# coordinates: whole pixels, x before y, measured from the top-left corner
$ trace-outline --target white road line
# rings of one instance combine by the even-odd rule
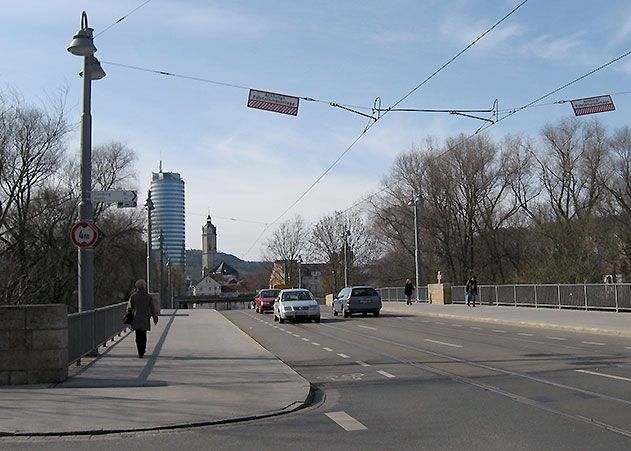
[[[471,326],[470,328],[476,330],[480,330],[483,328],[475,326]]]
[[[552,340],[565,341],[566,339],[564,338],[552,336],[547,336],[549,337],[545,337]]]
[[[373,330],[376,330],[376,328],[368,326],[361,325],[357,325],[357,327]]]
[[[320,346],[320,344],[316,342],[312,342],[312,344],[316,346]]]
[[[292,332],[290,331],[284,331],[288,334],[292,334]]]
[[[388,378],[394,378],[397,376],[392,375],[392,374],[382,370],[379,370],[376,372]]]
[[[368,367],[371,366],[371,365],[365,362],[361,361],[358,361],[354,362],[364,367]]]
[[[453,344],[435,340],[428,339],[424,339],[424,341],[430,342],[434,343],[448,346],[453,347],[461,348],[462,347],[461,345]]]
[[[533,334],[527,333],[519,333],[516,335],[531,337],[533,336]]]
[[[435,322],[435,324],[441,325],[445,325],[444,324],[443,322]]]
[[[428,320],[419,320],[424,323],[428,323],[430,321]],[[412,319],[411,317],[410,319]]]
[[[284,331],[286,330],[283,328],[279,328],[279,330]]]
[[[291,334],[295,337],[300,338],[300,335],[296,334]]]
[[[607,374],[584,370],[575,370],[575,371],[588,374],[600,376],[614,379],[619,380],[630,381],[631,383],[631,378],[626,378],[624,377]]]
[[[307,338],[300,338],[304,341],[308,341],[307,342],[311,340]]]
[[[351,357],[347,355],[342,353],[338,353],[337,355],[343,358],[349,358]]]
[[[278,326],[274,326],[274,328],[279,329],[279,327]]]
[[[332,349],[327,347],[323,347],[324,350],[331,352],[334,350]]]
[[[454,324],[451,326],[456,327],[463,327],[463,325],[458,324]]]
[[[625,347],[625,349],[631,350],[631,347]]]
[[[506,333],[506,331],[505,330],[493,329],[492,330],[493,332],[500,333]]]
[[[341,411],[337,412],[333,412],[325,413],[325,415],[335,422],[341,427],[347,431],[367,430],[367,427],[358,421],[353,418],[345,412]]]
[[[586,344],[592,345],[603,346],[606,344],[601,342],[582,341],[581,341],[581,343]]]

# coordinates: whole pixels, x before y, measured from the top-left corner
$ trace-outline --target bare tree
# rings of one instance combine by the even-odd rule
[[[308,230],[303,219],[298,214],[291,219],[280,224],[265,244],[265,248],[263,254],[265,259],[272,262],[277,261],[283,261],[284,265],[285,283],[292,283],[291,274],[298,271],[293,267],[297,265],[297,261],[300,256],[307,258]]]

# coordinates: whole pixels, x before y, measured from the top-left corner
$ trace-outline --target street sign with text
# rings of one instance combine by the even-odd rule
[[[610,111],[614,111],[615,107],[612,99],[610,95],[603,95],[605,96],[600,96],[578,99],[572,100],[570,101],[576,116]]]
[[[118,208],[133,207],[137,207],[137,191],[112,190],[110,191],[92,191],[91,195],[91,199],[93,202],[114,203],[118,203]]]
[[[247,106],[251,108],[261,109],[285,114],[297,116],[298,112],[299,101],[299,97],[290,96],[269,92],[250,89],[249,94],[248,102]]]

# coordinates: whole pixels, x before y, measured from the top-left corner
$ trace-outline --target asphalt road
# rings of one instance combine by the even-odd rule
[[[385,314],[378,318],[357,316],[349,319],[331,316],[327,308],[320,324],[277,324],[271,314],[260,315],[251,310],[225,312],[226,317],[312,383],[315,397],[310,407],[294,413],[264,420],[185,430],[92,437],[48,439],[28,439],[12,442],[8,449],[90,449],[94,450],[197,449],[253,449],[322,450],[327,449],[562,450],[631,450],[631,341],[622,338],[416,316]]]

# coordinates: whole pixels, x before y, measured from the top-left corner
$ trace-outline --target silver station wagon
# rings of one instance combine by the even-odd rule
[[[274,320],[283,323],[287,320],[300,321],[306,321],[311,320],[316,323],[320,323],[320,306],[310,291],[306,289],[285,289],[280,291],[274,303]]]
[[[333,300],[332,311],[335,317],[338,313],[342,313],[344,317],[350,317],[352,314],[361,313],[365,316],[369,313],[379,316],[382,303],[379,294],[374,288],[367,286],[344,287]]]

